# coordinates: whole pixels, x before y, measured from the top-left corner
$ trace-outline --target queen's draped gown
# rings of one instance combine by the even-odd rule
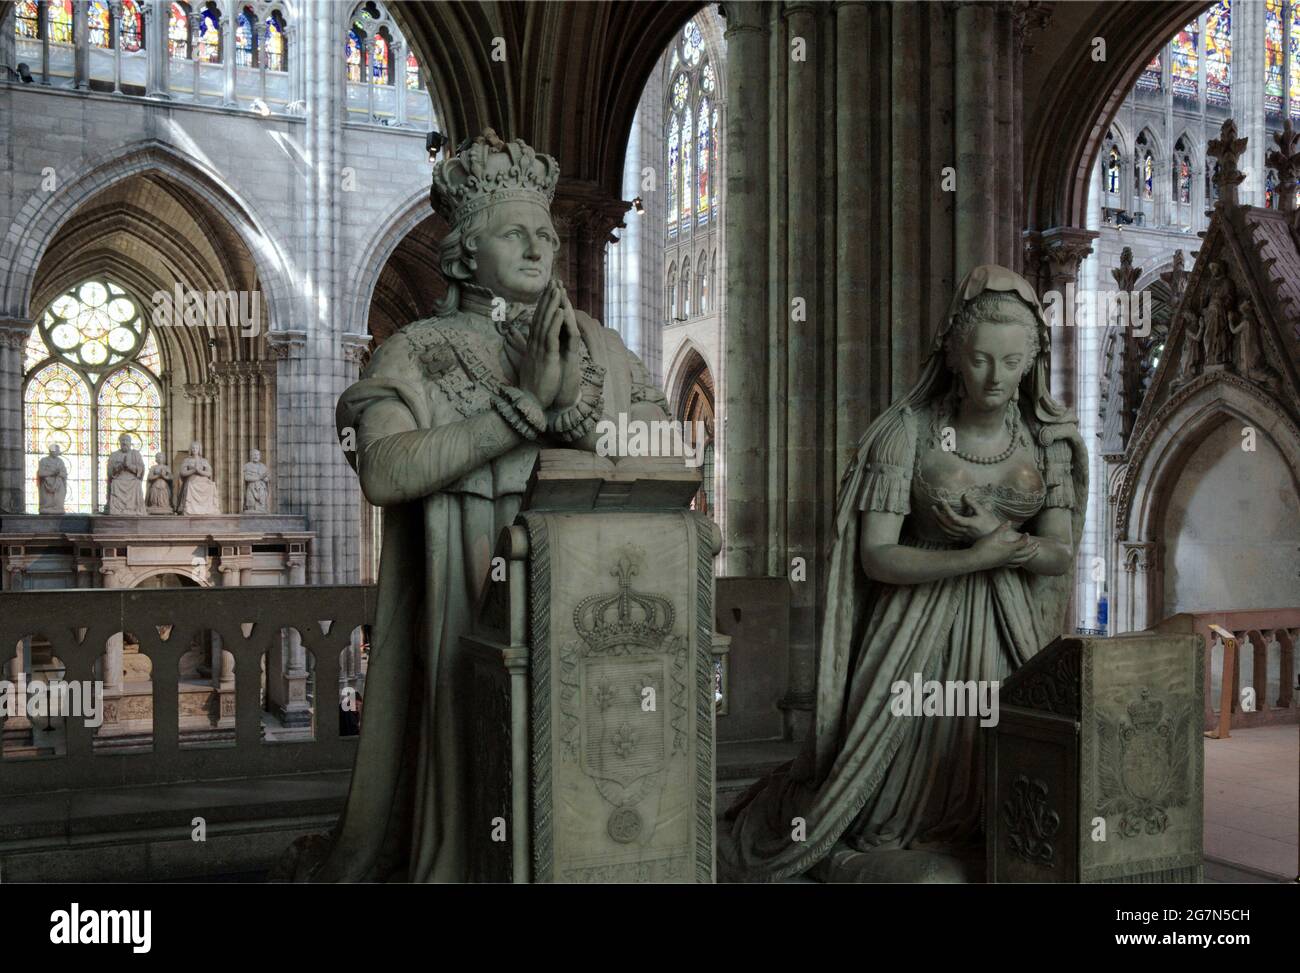
[[[898,543],[937,551],[960,546],[943,538],[928,511],[942,498],[960,509],[962,492],[971,492],[1001,518],[1022,526],[1048,507],[1077,509],[1074,445],[1064,434],[1044,446],[1043,426],[1026,417],[1031,439],[1019,448],[1030,455],[1040,481],[1030,489],[993,486],[950,492],[924,479],[920,461],[934,434],[932,404],[893,411],[881,419],[885,426],[862,447],[844,475],[837,512],[837,537],[831,560],[818,689],[816,726],[798,758],[749,790],[728,813],[734,824],[721,840],[722,877],[746,881],[777,880],[809,871],[839,843],[859,852],[886,849],[958,851],[979,837],[984,782],[978,718],[916,718],[891,715],[891,686],[921,673],[923,680],[1002,680],[1060,633],[1052,611],[1044,611],[1034,577],[1022,569],[1003,567],[918,584],[890,585],[867,580],[860,565],[859,518],[863,510],[905,515]],[[803,819],[806,833],[796,838],[795,819]]]

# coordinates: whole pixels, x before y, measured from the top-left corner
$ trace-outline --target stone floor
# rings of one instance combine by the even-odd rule
[[[1220,740],[1205,739],[1205,810],[1204,849],[1207,860],[1224,862],[1280,879],[1294,881],[1300,869],[1298,839],[1300,832],[1300,727],[1294,724],[1232,731],[1228,738]]]

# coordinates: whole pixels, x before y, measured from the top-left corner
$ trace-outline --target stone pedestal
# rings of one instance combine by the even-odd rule
[[[988,880],[994,882],[1098,883],[1103,882],[1200,882],[1202,872],[1204,651],[1199,636],[1145,632],[1114,638],[1059,638],[1013,674],[1001,687],[999,724],[988,734],[986,817]]]
[[[497,835],[484,829],[472,853],[473,880],[528,882],[712,882],[714,877],[713,762],[714,758],[713,559],[721,543],[714,523],[687,508],[699,481],[698,471],[598,471],[601,459],[565,451],[543,451],[520,519],[501,536],[493,579],[487,583],[475,634],[463,640],[475,664],[476,819],[498,822]]]

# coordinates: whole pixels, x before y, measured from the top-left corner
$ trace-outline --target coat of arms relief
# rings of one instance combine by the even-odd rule
[[[662,778],[673,756],[687,751],[688,730],[687,691],[688,639],[673,632],[677,614],[669,597],[635,590],[632,582],[644,565],[644,552],[628,544],[609,573],[617,580],[616,591],[584,597],[573,610],[573,622],[579,638],[560,647],[560,759],[576,762],[610,809],[605,832],[618,844],[629,844],[648,837],[641,802],[661,789]]]

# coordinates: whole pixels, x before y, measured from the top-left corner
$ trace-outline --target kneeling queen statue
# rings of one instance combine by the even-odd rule
[[[750,789],[728,813],[731,834],[720,836],[721,876],[734,881],[774,881],[805,873],[830,881],[982,881],[981,815],[984,779],[979,717],[900,715],[892,705],[895,686],[920,681],[1000,682],[1062,633],[1087,496],[1087,458],[1074,416],[1048,394],[1050,331],[1029,282],[1005,268],[985,264],[972,270],[960,284],[917,383],[868,427],[840,483],[819,661],[815,724],[799,757]]]
[[[368,500],[385,511],[373,649],[367,677],[364,721],[346,807],[329,842],[300,842],[294,877],[328,881],[467,882],[470,829],[491,826],[469,818],[475,769],[471,764],[470,661],[461,651],[460,636],[469,632],[498,534],[516,518],[539,446],[594,450],[596,422],[626,412],[631,418],[666,420],[666,402],[643,365],[614,332],[574,308],[551,269],[560,243],[549,213],[559,174],[557,161],[518,140],[505,143],[490,129],[435,165],[431,201],[452,227],[440,248],[440,264],[450,288],[435,317],[410,323],[376,350],[362,377],[341,396],[337,409],[338,432]]]

